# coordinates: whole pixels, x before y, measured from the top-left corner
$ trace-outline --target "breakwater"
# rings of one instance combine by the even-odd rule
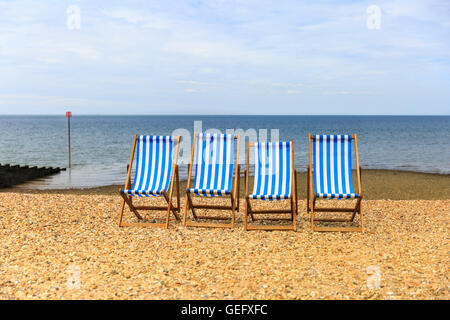
[[[67,170],[65,168],[53,167],[49,167],[25,166],[5,164],[4,165],[0,164],[0,188],[4,188],[9,187],[26,182],[31,180],[44,177],[53,174],[58,173],[63,170]]]

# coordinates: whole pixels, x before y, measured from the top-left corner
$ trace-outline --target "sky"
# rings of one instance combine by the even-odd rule
[[[78,0],[0,1],[0,114],[62,114],[69,109],[74,114],[346,114],[450,115],[450,0],[328,1],[270,0],[116,1]]]

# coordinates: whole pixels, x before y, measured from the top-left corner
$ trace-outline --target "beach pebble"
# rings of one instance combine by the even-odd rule
[[[120,196],[0,192],[0,257],[0,299],[296,299],[449,299],[448,268],[449,262],[448,241],[450,214],[450,200],[409,200],[405,201],[375,200],[364,201],[365,233],[312,233],[304,199],[300,201],[296,232],[282,231],[243,231],[243,203],[237,216],[234,229],[185,228],[179,221],[171,221],[169,229],[130,227],[119,228],[117,224],[121,201]],[[254,208],[279,207],[280,202],[259,202]],[[161,214],[143,213],[148,221],[165,217]],[[124,219],[129,222],[139,221],[126,209]],[[163,203],[154,198],[141,203]],[[207,214],[229,214],[210,211]]]

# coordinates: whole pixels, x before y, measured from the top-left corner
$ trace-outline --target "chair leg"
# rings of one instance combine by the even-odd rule
[[[122,225],[123,211],[124,213],[125,200],[122,200],[120,212],[119,219],[119,227],[123,226]]]
[[[293,196],[292,195],[290,199],[291,211],[291,219],[293,222],[294,216],[294,211],[295,205]]]
[[[356,203],[354,211],[351,218],[351,222],[352,220],[353,222],[356,215],[356,213],[360,213],[360,210],[361,198],[358,198],[357,203]]]
[[[174,215],[176,219],[176,220],[180,220],[180,218],[177,213],[177,208],[174,208],[172,204],[172,196],[167,195],[167,193],[163,191],[162,193],[165,199],[168,204],[168,208],[171,210]]]
[[[314,214],[315,202],[316,198],[315,197],[312,203],[311,212],[311,222],[313,231],[324,232],[363,232],[364,227],[364,223],[361,208],[361,198],[358,198],[358,201],[355,207],[354,211],[349,211],[353,213],[351,219],[320,219],[314,220]],[[320,227],[315,225],[315,221],[323,221],[346,222],[352,222],[357,212],[360,214],[361,224],[360,222],[360,227]]]
[[[185,210],[184,209],[183,225],[186,226],[187,224],[187,214],[190,208],[190,210],[195,220],[197,220],[197,217],[193,203],[189,193],[186,191]]]
[[[245,199],[245,208],[244,225],[244,230],[247,231],[247,227],[248,213],[248,196],[246,196]]]
[[[314,215],[315,197],[310,206],[310,218],[311,222],[312,230],[314,230]]]
[[[264,230],[268,231],[275,230],[292,230],[296,231],[296,211],[295,196],[291,194],[290,201],[290,210],[289,208],[282,210],[276,210],[272,212],[271,210],[265,211],[266,210],[260,211],[252,211],[251,206],[250,200],[248,196],[246,196],[246,200],[244,225],[245,231],[252,230]],[[292,222],[292,225],[248,225],[248,215],[251,215],[252,221],[261,220],[287,220]],[[290,214],[290,218],[269,218],[255,219],[253,214],[258,214],[256,213],[267,214],[275,214],[279,213],[286,214]]]
[[[361,205],[362,200],[362,196],[360,197],[359,210],[360,219],[361,221],[360,220],[361,226],[361,232],[365,231],[364,230],[364,221]]]
[[[237,188],[237,192],[236,196],[237,198],[236,202],[237,206],[237,212],[239,212],[240,198],[240,165],[238,168]]]
[[[248,212],[250,216],[252,221],[256,221],[255,220],[252,210],[251,205],[249,197],[247,201],[248,203]]]
[[[176,211],[172,206],[172,197],[170,196],[168,201],[168,205],[166,215],[166,223],[165,228],[168,229],[169,223],[169,218],[171,209],[173,209],[173,212],[176,218],[176,220],[179,220],[179,218],[177,214],[176,215]]]
[[[179,175],[178,164],[176,167],[176,183],[177,201],[177,208],[176,208],[178,213],[182,212],[181,211],[180,204],[180,188],[179,179]]]
[[[294,181],[295,185],[294,191],[295,193],[295,212],[297,215],[298,211],[298,198],[297,181],[297,172],[295,171]]]
[[[191,199],[191,195],[188,195],[188,197],[189,207],[192,213],[195,220],[197,220],[197,215],[195,211],[195,209],[192,198]]]
[[[142,218],[132,203],[130,198],[122,193],[122,190],[119,191],[123,199],[121,207],[121,210],[119,218],[119,227],[131,226],[146,227],[163,227],[167,228],[168,226],[168,214],[166,219],[166,223],[126,223],[122,222],[123,215],[125,203],[129,206],[130,210],[134,213],[139,220],[142,220]],[[168,212],[170,212],[170,206],[168,206]]]
[[[233,228],[235,221],[235,215],[236,209],[235,198],[231,192],[230,197],[231,206],[207,206],[199,205],[196,207],[194,205],[192,197],[187,193],[187,204],[185,207],[184,225],[190,227],[200,227],[223,228]],[[231,210],[231,218],[224,218],[220,216],[213,216],[197,215],[195,211],[196,208],[198,209],[206,209]],[[231,222],[227,224],[221,223],[209,223],[198,220],[206,219],[215,220],[231,220]],[[188,221],[187,216],[187,212],[190,208],[193,215],[194,221]]]
[[[309,167],[308,165],[307,176],[307,186],[306,191],[307,189],[307,213],[311,211],[310,206],[310,176]]]
[[[236,202],[233,200],[235,200],[232,194],[231,197],[232,201],[231,199],[232,205],[231,204],[232,212],[232,220],[231,225],[232,229],[234,227],[235,217],[235,206],[237,206],[233,203]]]
[[[297,205],[294,198],[293,199],[292,204],[291,204],[293,221],[293,225],[294,231],[298,230],[296,228],[296,217]]]
[[[186,226],[186,220],[187,212],[189,207],[188,194],[186,190],[185,203],[184,208],[183,221],[183,225]]]
[[[131,210],[136,216],[139,220],[142,220],[142,217],[135,208],[130,200],[127,195],[123,194],[120,190],[120,194]]]

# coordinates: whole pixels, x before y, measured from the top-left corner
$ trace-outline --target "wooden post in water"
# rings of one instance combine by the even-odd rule
[[[68,167],[70,170],[71,166],[71,150],[70,127],[70,119],[72,116],[70,111],[67,111],[66,114],[66,116],[68,120]]]

